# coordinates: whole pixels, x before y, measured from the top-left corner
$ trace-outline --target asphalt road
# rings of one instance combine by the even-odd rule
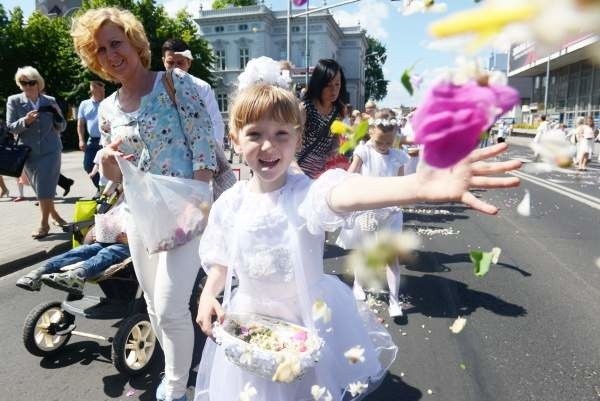
[[[418,259],[402,271],[402,292],[406,302],[405,317],[394,322],[388,320],[384,307],[378,308],[400,348],[398,357],[382,386],[368,397],[368,401],[440,400],[447,401],[600,401],[600,274],[600,200],[598,163],[585,173],[527,171],[521,189],[477,193],[503,208],[496,217],[478,215],[458,205],[418,205],[405,211],[406,228],[418,230],[424,240]],[[26,315],[37,303],[62,297],[56,290],[46,289],[39,293],[29,293],[14,287],[20,272],[0,278],[1,319],[0,380],[1,400],[152,400],[159,380],[160,365],[145,376],[131,379],[118,374],[110,362],[110,346],[74,336],[58,357],[40,358],[29,355],[21,343],[21,328]],[[495,245],[503,250],[499,261],[483,279],[475,277],[467,254],[471,249],[491,250]],[[115,334],[114,321],[80,321],[77,329],[107,336]],[[327,247],[326,258],[328,268],[336,273],[343,271],[344,254],[337,248]],[[516,209],[525,189],[531,193],[531,217],[518,216]],[[454,335],[448,328],[459,315],[467,318],[466,328]],[[525,148],[513,147],[508,157],[529,158],[531,153]],[[587,196],[577,196],[574,190]]]

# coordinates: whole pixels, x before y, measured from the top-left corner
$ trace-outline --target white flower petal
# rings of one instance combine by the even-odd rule
[[[254,397],[257,393],[256,388],[252,386],[250,382],[245,383],[244,391],[243,389],[239,396],[239,401],[251,401],[252,397]]]
[[[344,353],[344,357],[348,360],[350,364],[355,364],[359,362],[361,362],[361,363],[365,361],[364,354],[365,351],[363,347],[359,345],[356,346],[348,350]]]
[[[497,264],[501,253],[501,248],[497,247],[493,247],[491,251],[492,256],[492,260],[491,258],[492,263]]]
[[[368,385],[359,381],[352,383],[349,384],[348,390],[352,396],[352,397],[356,397],[358,395],[362,394],[368,387]]]
[[[467,321],[467,319],[462,317],[458,317],[449,328],[452,333],[457,334],[461,332],[465,326]]]
[[[530,194],[528,190],[525,190],[525,194],[522,200],[519,204],[517,208],[517,213],[522,216],[527,217],[531,216],[531,205]]]
[[[328,323],[331,319],[331,310],[325,302],[321,300],[316,300],[313,305],[313,321],[321,320],[325,323]]]

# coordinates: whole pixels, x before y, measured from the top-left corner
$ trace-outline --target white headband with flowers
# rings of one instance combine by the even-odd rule
[[[267,84],[280,87],[288,90],[292,81],[291,79],[289,70],[282,70],[279,63],[271,58],[262,56],[262,57],[251,59],[246,66],[244,71],[238,77],[238,88],[240,91],[257,84]]]
[[[370,118],[368,122],[370,126],[382,126],[386,127],[391,126],[397,126],[399,125],[399,121],[394,118],[390,119],[379,119],[381,118],[376,119]]]

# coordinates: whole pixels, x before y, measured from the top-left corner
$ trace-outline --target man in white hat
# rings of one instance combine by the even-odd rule
[[[193,56],[187,43],[182,40],[173,38],[166,40],[162,46],[162,58],[165,69],[178,68],[184,71],[188,72],[192,64]],[[215,95],[210,85],[206,82],[199,78],[192,76],[197,87],[199,96],[204,103],[211,119],[215,141],[223,148],[224,134],[224,125],[220,110],[216,101]]]

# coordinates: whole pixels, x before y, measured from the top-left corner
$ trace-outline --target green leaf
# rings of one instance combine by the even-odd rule
[[[466,365],[464,363],[460,363],[459,366],[462,370],[466,370]]]
[[[414,91],[414,89],[410,80],[410,73],[411,69],[405,69],[401,77],[401,82],[404,87],[411,96],[413,95]]]
[[[482,277],[488,273],[494,255],[493,252],[471,251],[469,254],[470,259],[473,264],[474,268],[474,274],[478,277]]]

